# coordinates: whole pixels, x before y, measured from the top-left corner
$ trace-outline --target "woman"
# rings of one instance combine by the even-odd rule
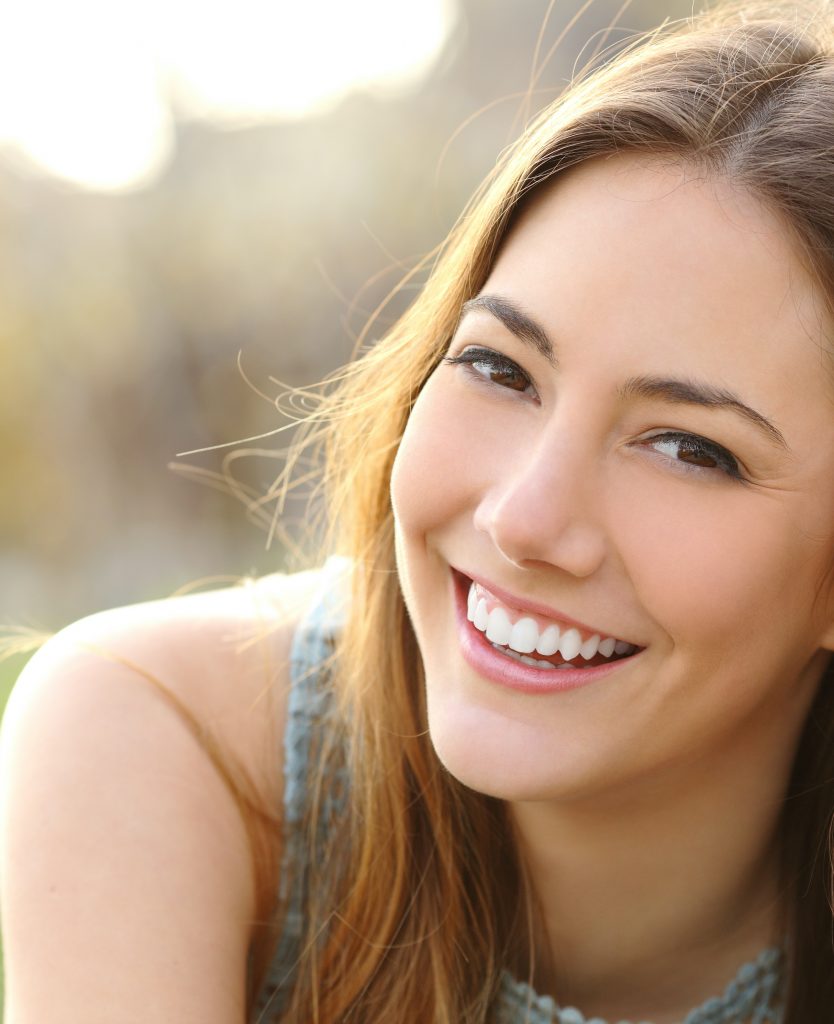
[[[834,15],[822,6],[809,18],[768,6],[727,8],[641,42],[541,114],[504,160],[453,231],[422,294],[386,338],[345,371],[308,422],[307,445],[325,444],[335,552],[323,571],[93,616],[58,635],[29,663],[4,725],[4,904],[10,1024],[72,1020],[488,1021],[819,1022],[834,1020],[830,836],[834,807],[834,679],[834,409],[830,371],[834,278]]]

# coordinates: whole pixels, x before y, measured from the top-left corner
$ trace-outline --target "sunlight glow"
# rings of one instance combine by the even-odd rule
[[[307,0],[243,0],[208,3],[199,0],[73,0],[28,0],[0,9],[0,147],[49,173],[90,189],[119,191],[149,185],[170,160],[175,140],[174,119],[200,119],[231,126],[307,116],[327,109],[352,90],[369,89],[386,95],[414,87],[431,70],[448,39],[457,15],[456,0]]]

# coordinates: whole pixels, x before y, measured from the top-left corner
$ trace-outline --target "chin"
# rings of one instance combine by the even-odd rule
[[[491,797],[507,801],[557,800],[573,799],[600,787],[600,766],[588,764],[582,752],[561,740],[557,741],[541,723],[510,719],[505,713],[472,703],[467,704],[451,699],[447,693],[441,701],[429,701],[429,732],[436,754],[446,770],[466,787]]]

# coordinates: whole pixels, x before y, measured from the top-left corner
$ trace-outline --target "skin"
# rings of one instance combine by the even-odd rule
[[[0,738],[0,893],[4,964],[3,1024],[116,1024],[228,1024],[244,1020],[248,954],[262,910],[257,903],[251,844],[241,811],[205,749],[152,682],[156,679],[217,741],[218,748],[251,779],[264,808],[281,807],[283,782],[281,758],[276,758],[287,719],[291,647],[297,624],[316,597],[321,583],[316,572],[268,577],[240,587],[181,596],[100,612],[61,630],[26,664],[4,713]],[[264,882],[268,894],[278,890],[277,877]],[[261,838],[273,844],[277,835],[270,827]]]
[[[455,357],[478,345],[513,361],[519,370],[497,376],[494,365],[440,365],[416,401],[395,465],[392,488],[400,576],[425,666],[430,734],[440,759],[452,774],[474,789],[508,801],[542,914],[535,984],[591,1016],[672,1022],[725,986],[741,964],[784,933],[773,852],[780,807],[801,729],[834,642],[834,525],[834,408],[821,331],[823,309],[788,232],[774,214],[734,184],[661,159],[620,155],[577,167],[535,195],[505,241],[481,293],[505,298],[538,322],[557,352],[555,365],[485,308],[465,313],[447,354]],[[479,675],[460,655],[449,568],[478,573],[521,598],[543,603],[644,650],[593,686],[533,696],[503,687]],[[772,424],[785,441],[733,408],[705,407],[622,390],[637,376],[684,379],[728,390]],[[706,438],[737,459],[738,479],[726,454],[694,467],[671,431]]]

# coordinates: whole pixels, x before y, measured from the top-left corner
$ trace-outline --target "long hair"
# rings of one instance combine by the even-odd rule
[[[310,821],[309,925],[290,1002],[282,1021],[441,1024],[488,1021],[504,965],[533,962],[531,902],[502,803],[464,788],[443,770],[427,736],[421,660],[397,581],[389,487],[393,461],[413,402],[452,339],[463,303],[479,292],[509,228],[530,193],[582,162],[625,152],[665,155],[736,182],[780,217],[832,311],[834,307],[834,15],[829,5],[728,4],[630,42],[611,62],[581,75],[558,100],[541,112],[502,158],[428,265],[428,281],[400,321],[343,372],[306,424],[306,443],[324,451],[326,498],[334,526],[332,547],[352,561],[352,607],[332,669],[340,725],[322,741],[311,781],[317,805],[337,767],[349,775],[349,814],[330,836],[317,835],[315,810]],[[834,799],[834,679],[824,678],[803,734],[782,818],[782,881],[791,919],[787,1024],[829,1021],[834,1003],[830,838]],[[323,848],[339,858],[319,857]]]

